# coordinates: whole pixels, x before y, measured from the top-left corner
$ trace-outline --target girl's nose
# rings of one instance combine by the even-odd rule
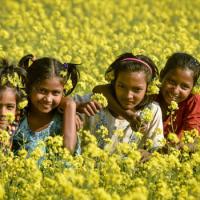
[[[180,90],[179,86],[175,86],[173,89],[173,95],[178,96],[180,91]]]
[[[1,107],[0,110],[0,114],[1,116],[5,116],[7,112],[7,109],[5,107]]]
[[[50,102],[52,101],[52,98],[50,94],[48,96],[47,94],[44,98],[45,101],[49,103]]]
[[[133,92],[132,91],[128,91],[127,93],[127,97],[128,99],[132,99],[133,97]]]

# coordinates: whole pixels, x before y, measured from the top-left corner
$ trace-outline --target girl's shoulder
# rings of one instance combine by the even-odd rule
[[[186,101],[188,103],[195,103],[200,102],[200,95],[198,94],[191,94]]]
[[[186,100],[180,103],[179,104],[179,108],[185,109],[184,108],[188,109],[196,107],[200,107],[199,104],[200,106],[200,95],[198,94],[191,94]]]
[[[153,111],[159,111],[157,110],[161,111],[161,109],[159,103],[155,101],[154,101],[150,103],[145,107],[148,108]]]
[[[178,107],[179,105],[179,110],[177,111],[177,115],[179,115],[179,113],[182,117],[182,112],[188,113],[186,114],[193,112],[191,113],[196,113],[198,112],[199,114],[200,110],[200,95],[196,94],[191,94],[187,99],[180,103],[179,103]]]
[[[74,100],[74,101],[78,102],[82,102],[80,103],[89,101],[92,95],[92,93],[88,93],[90,94],[81,95],[75,94],[73,98]]]

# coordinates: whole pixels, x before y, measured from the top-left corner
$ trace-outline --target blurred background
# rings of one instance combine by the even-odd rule
[[[27,54],[31,53],[38,57],[49,56],[57,58],[62,62],[69,62],[80,63],[81,80],[76,88],[75,93],[83,94],[90,91],[95,85],[105,82],[104,73],[109,64],[120,54],[126,52],[131,52],[134,54],[145,54],[149,56],[153,59],[160,70],[163,66],[168,56],[176,51],[184,51],[193,55],[200,59],[200,0],[189,1],[187,0],[139,0],[141,1],[133,0],[62,0],[0,0],[0,57],[5,57],[14,62],[18,62],[21,57]]]

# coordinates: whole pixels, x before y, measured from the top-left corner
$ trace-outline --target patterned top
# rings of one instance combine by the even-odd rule
[[[90,117],[86,117],[85,115],[81,115],[82,118],[83,116],[84,124],[84,128],[89,130],[93,134],[97,137],[98,143],[101,148],[104,148],[105,145],[103,141],[100,137],[100,136],[96,134],[97,130],[103,125],[104,126],[108,129],[109,133],[109,137],[110,137],[113,143],[118,144],[116,143],[121,142],[130,143],[135,142],[137,143],[139,148],[143,147],[147,139],[152,139],[153,143],[153,148],[156,148],[162,146],[162,141],[164,138],[163,131],[162,114],[161,110],[159,106],[155,101],[147,106],[151,111],[152,113],[152,120],[146,124],[145,125],[145,130],[142,138],[139,138],[136,131],[133,131],[128,121],[124,119],[119,119],[113,116],[107,108],[103,109],[94,116]],[[75,101],[82,102],[87,102],[90,100],[91,94],[82,97],[77,95],[74,97]],[[119,137],[115,134],[113,134],[113,131],[118,130],[123,130],[123,138]],[[137,111],[137,113],[140,117],[142,114],[142,110]]]
[[[45,140],[48,136],[52,136],[61,135],[62,131],[61,129],[62,125],[62,115],[56,112],[51,122],[49,123],[48,127],[42,130],[37,132],[33,132],[30,128],[28,124],[27,116],[26,116],[22,119],[18,128],[13,138],[13,147],[15,151],[16,151],[23,147],[27,150],[29,154],[34,151],[34,149],[38,146],[41,141],[45,141]],[[78,138],[75,152],[75,154],[80,154],[81,151],[80,146],[80,141]],[[46,148],[45,147],[41,147],[42,151],[45,152],[46,152]]]

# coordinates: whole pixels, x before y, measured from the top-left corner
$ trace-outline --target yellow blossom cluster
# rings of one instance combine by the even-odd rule
[[[81,75],[81,79],[75,91],[81,93],[90,92],[94,85],[101,83],[105,83],[104,77],[104,73],[108,66],[115,60],[117,56],[125,52],[131,52],[134,54],[142,54],[149,55],[159,67],[160,70],[164,65],[168,56],[176,51],[185,51],[193,55],[198,58],[200,57],[199,44],[199,31],[200,27],[199,0],[190,3],[186,0],[178,1],[172,1],[168,0],[160,2],[159,0],[151,1],[146,0],[136,1],[123,1],[111,0],[110,2],[97,0],[85,2],[81,0],[73,1],[63,1],[59,0],[53,1],[49,1],[45,0],[37,1],[30,0],[29,2],[12,0],[1,0],[0,17],[0,57],[7,57],[12,60],[17,61],[23,56],[28,53],[33,53],[36,57],[47,56],[55,57],[64,62],[83,63],[80,67]]]
[[[91,100],[95,101],[102,105],[103,107],[107,107],[108,103],[106,98],[103,94],[99,93],[96,93],[91,96]]]
[[[39,145],[29,156],[25,149],[21,149],[16,156],[11,151],[0,151],[0,199],[96,199],[114,199],[118,200],[123,199],[154,199],[199,199],[200,195],[199,182],[200,172],[199,168],[200,164],[200,141],[196,133],[196,130],[188,131],[184,134],[193,138],[196,142],[196,149],[192,152],[181,145],[179,149],[172,145],[167,153],[154,151],[149,153],[137,149],[137,145],[134,143],[129,144],[127,143],[119,142],[115,151],[109,151],[98,148],[95,138],[89,132],[82,130],[79,135],[84,143],[81,155],[72,156],[63,146],[62,140],[62,136],[50,137]],[[146,145],[148,150],[152,145],[152,140],[147,140]],[[41,152],[40,147],[47,146],[47,153]],[[174,141],[172,134],[169,137]],[[103,127],[99,130],[106,131]]]

